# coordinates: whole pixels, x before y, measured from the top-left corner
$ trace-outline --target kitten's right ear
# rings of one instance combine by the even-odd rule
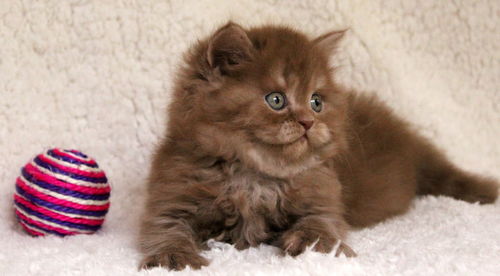
[[[245,31],[242,27],[234,23],[230,22],[221,28],[210,38],[207,50],[207,60],[210,67],[214,69],[218,68],[222,74],[226,74],[239,65],[247,61],[251,60],[253,47],[252,44]]]
[[[314,40],[313,41],[313,45],[316,47],[321,49],[326,52],[330,54],[331,53],[337,48],[338,44],[342,39],[345,35],[345,33],[350,29],[342,29],[344,30],[332,31],[320,36]]]

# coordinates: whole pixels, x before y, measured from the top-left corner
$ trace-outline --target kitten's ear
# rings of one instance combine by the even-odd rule
[[[219,68],[220,72],[224,74],[246,61],[251,60],[252,56],[253,45],[252,44],[244,29],[240,26],[231,22],[221,28],[210,38],[207,50],[207,61],[211,68]]]
[[[341,41],[348,29],[343,29],[345,30],[332,31],[322,35],[315,39],[313,42],[314,47],[317,47],[328,53],[332,53],[337,47],[339,42]]]

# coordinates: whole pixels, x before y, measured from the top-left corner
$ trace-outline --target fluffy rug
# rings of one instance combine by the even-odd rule
[[[268,23],[288,24],[316,36],[334,28],[351,27],[339,54],[332,59],[339,67],[336,78],[347,86],[377,94],[447,152],[455,163],[472,171],[500,178],[500,55],[500,1],[477,0],[435,1],[364,0],[254,1],[152,1],[49,0],[45,1],[3,1],[0,10],[0,275],[165,275],[167,270],[158,269],[140,273],[136,269],[140,256],[134,246],[151,151],[164,130],[165,108],[170,96],[169,89],[180,55],[194,41],[230,18],[246,26]],[[428,197],[416,200],[409,213],[367,229],[353,232],[348,241],[360,256],[350,259],[308,252],[296,258],[278,257],[275,248],[265,246],[239,252],[229,245],[213,243],[210,251],[204,253],[211,261],[211,265],[198,272],[186,270],[178,274],[242,275],[497,275],[500,271],[500,204],[481,206],[443,198]],[[112,185],[112,205],[103,229],[95,235],[64,238],[32,238],[23,233],[13,216],[12,194],[19,168],[37,153],[55,146],[66,148],[77,148],[95,157],[107,173]]]

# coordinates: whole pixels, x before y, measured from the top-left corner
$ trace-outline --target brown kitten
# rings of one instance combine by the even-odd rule
[[[198,43],[185,57],[185,65],[180,71],[169,112],[168,133],[155,154],[149,179],[146,212],[141,230],[140,244],[144,257],[140,267],[164,266],[178,271],[188,265],[196,269],[209,263],[199,254],[206,240],[211,238],[235,244],[238,250],[265,243],[278,246],[286,253],[294,256],[303,252],[308,245],[321,252],[329,252],[340,242],[337,254],[356,255],[344,242],[349,226],[365,226],[404,212],[416,194],[443,194],[472,202],[489,203],[496,199],[498,186],[493,182],[464,172],[455,167],[427,141],[412,131],[384,105],[372,98],[341,89],[333,80],[328,60],[343,32],[331,32],[313,40],[288,28],[270,26],[247,30],[230,22],[209,38]]]

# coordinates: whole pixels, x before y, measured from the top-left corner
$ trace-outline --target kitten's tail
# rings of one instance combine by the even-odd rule
[[[440,153],[436,149],[431,149],[424,157],[421,161],[418,170],[418,184],[417,193],[420,195],[443,195],[470,202],[477,202],[484,204],[495,202],[498,196],[499,183],[494,180],[465,172],[452,164]]]

